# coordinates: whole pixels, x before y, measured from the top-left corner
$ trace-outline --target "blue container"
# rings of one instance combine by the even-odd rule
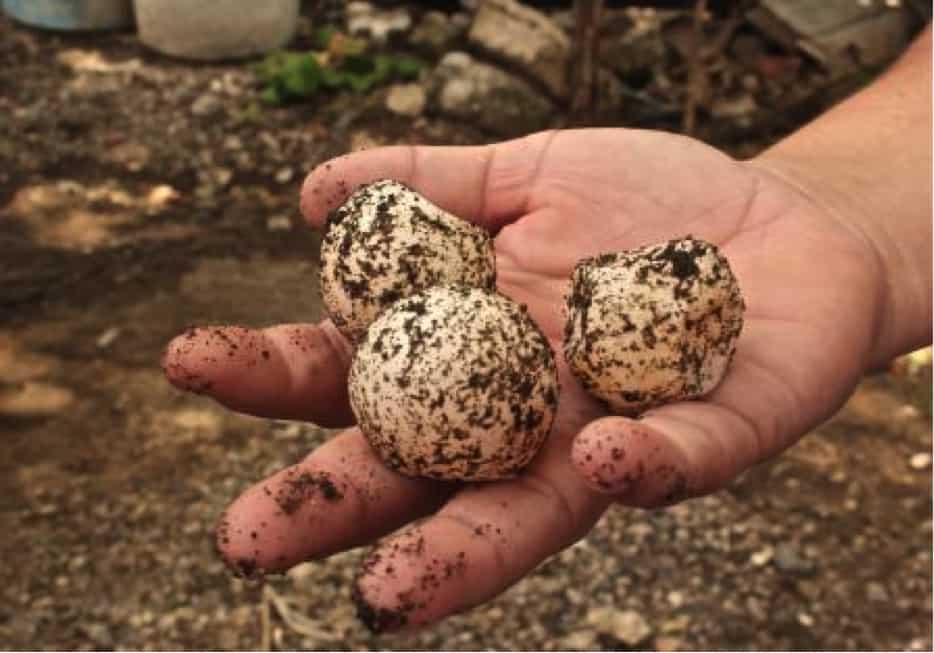
[[[82,31],[116,29],[130,27],[133,23],[132,0],[3,0],[3,9],[10,16],[16,20],[28,25],[51,30]]]

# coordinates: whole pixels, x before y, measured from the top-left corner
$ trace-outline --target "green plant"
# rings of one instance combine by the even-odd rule
[[[364,93],[379,85],[399,80],[409,80],[417,78],[425,66],[420,60],[402,54],[377,54],[368,52],[366,42],[346,37],[334,28],[327,27],[317,30],[312,39],[316,50],[305,52],[282,51],[271,54],[254,68],[264,87],[261,93],[262,100],[269,104],[280,105],[313,97],[324,90],[347,90]]]

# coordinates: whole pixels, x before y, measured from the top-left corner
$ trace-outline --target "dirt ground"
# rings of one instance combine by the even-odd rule
[[[478,142],[484,136],[433,120],[410,121],[377,114],[368,103],[349,98],[273,110],[256,108],[250,74],[243,66],[182,64],[147,53],[132,35],[62,36],[22,30],[0,17],[0,514],[4,525],[0,551],[0,647],[7,649],[255,649],[261,647],[327,649],[415,648],[472,649],[932,649],[932,545],[930,368],[868,377],[842,412],[781,457],[746,474],[727,491],[659,512],[612,509],[587,539],[552,559],[498,600],[412,636],[376,638],[354,617],[349,588],[360,550],[303,566],[262,586],[232,578],[212,550],[212,529],[224,506],[251,482],[298,459],[329,434],[315,427],[234,416],[205,399],[181,394],[164,382],[158,360],[165,342],[191,324],[314,321],[322,315],[315,283],[318,237],[300,222],[296,200],[301,177],[315,164],[355,147],[384,142]]]

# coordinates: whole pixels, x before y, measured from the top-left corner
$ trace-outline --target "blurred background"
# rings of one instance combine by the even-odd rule
[[[411,636],[378,639],[355,619],[349,588],[361,550],[305,565],[261,585],[232,578],[212,550],[212,526],[227,503],[254,480],[296,461],[330,434],[312,425],[247,418],[169,388],[158,366],[164,343],[191,324],[314,321],[322,315],[316,279],[318,236],[304,225],[296,209],[300,180],[315,165],[347,151],[393,143],[483,144],[551,127],[582,125],[638,127],[689,133],[738,157],[750,157],[877,76],[930,17],[930,3],[904,0],[608,2],[598,17],[592,0],[519,3],[515,0],[420,2],[105,0],[3,0],[0,15],[0,438],[0,647],[7,649],[727,649],[932,649],[931,350],[920,351],[867,378],[841,412],[779,458],[748,472],[726,491],[662,511],[611,510],[589,537],[560,554],[492,603]]]

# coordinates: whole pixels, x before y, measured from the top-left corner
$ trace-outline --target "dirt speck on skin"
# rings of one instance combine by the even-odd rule
[[[271,495],[283,513],[290,515],[296,512],[304,505],[315,497],[319,496],[328,502],[336,502],[343,499],[344,493],[334,481],[328,472],[312,472],[304,471],[297,467],[293,467],[285,472],[285,477],[276,491]]]

